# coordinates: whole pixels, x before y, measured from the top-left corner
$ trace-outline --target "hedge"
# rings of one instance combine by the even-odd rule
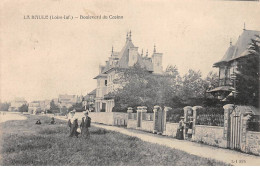
[[[260,132],[260,115],[255,115],[251,116],[251,117],[248,121],[247,126],[247,130],[250,131]]]

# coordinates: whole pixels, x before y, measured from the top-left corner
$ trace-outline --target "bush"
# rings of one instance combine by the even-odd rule
[[[184,112],[183,108],[176,108],[174,109],[173,109],[167,113],[166,121],[169,122],[174,123],[178,123],[180,121],[180,117],[183,116],[184,116]]]
[[[127,108],[126,107],[122,108],[121,106],[115,106],[112,108],[112,112],[127,112]]]
[[[248,120],[247,127],[248,132],[249,131],[253,131],[260,132],[260,115],[255,115],[251,116],[252,117]]]
[[[207,108],[202,108],[197,110],[197,115],[196,124],[199,125],[219,126],[224,126],[224,109],[221,107],[205,107]]]

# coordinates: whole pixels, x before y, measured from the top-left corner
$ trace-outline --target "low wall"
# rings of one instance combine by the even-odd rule
[[[260,155],[260,132],[256,132],[248,131],[246,133],[246,151],[247,153],[251,153],[256,155]]]
[[[179,125],[178,123],[171,123],[167,122],[166,125],[166,129],[165,134],[168,136],[175,137],[176,135],[177,130]]]
[[[126,113],[118,112],[114,112],[113,116],[114,118],[114,125],[119,126],[127,126],[128,116],[128,114]]]
[[[148,132],[152,132],[153,130],[153,121],[150,121],[142,120],[141,126],[141,130],[148,131]]]
[[[127,128],[131,128],[136,129],[137,125],[137,121],[132,119],[128,119],[127,126]]]
[[[89,115],[90,119],[91,117],[91,122],[102,123],[102,124],[113,125],[114,123],[113,113],[111,112],[112,113],[108,112],[90,112]]]
[[[223,127],[215,126],[197,125],[195,127],[195,134],[193,134],[192,139],[193,140],[198,142],[202,142],[207,144],[215,146],[222,147],[226,148],[226,142],[227,141],[223,140]]]

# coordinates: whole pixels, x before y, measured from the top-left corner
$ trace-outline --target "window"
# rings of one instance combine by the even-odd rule
[[[107,86],[107,80],[105,80],[105,86]]]

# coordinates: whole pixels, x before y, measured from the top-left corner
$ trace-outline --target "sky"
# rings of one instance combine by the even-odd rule
[[[3,0],[0,4],[0,55],[1,67],[0,82],[1,88],[0,93],[1,101],[10,101],[17,97],[23,97],[28,101],[50,99],[57,98],[59,94],[68,94],[85,95],[96,88],[96,82],[93,78],[98,74],[98,68],[100,64],[104,64],[110,55],[113,44],[115,51],[120,51],[125,43],[127,31],[132,30],[132,41],[139,51],[148,49],[149,55],[153,52],[154,43],[158,52],[163,53],[163,69],[165,70],[168,64],[176,65],[182,76],[190,69],[200,70],[204,78],[211,70],[218,72],[212,65],[222,58],[229,45],[231,38],[234,44],[238,37],[242,33],[245,22],[246,29],[255,30],[260,30],[260,2],[230,1],[200,1],[184,0],[180,1],[160,0],[116,0],[109,1],[99,0],[94,1],[84,0],[73,1],[69,0],[15,0],[11,1]],[[35,15],[62,16],[67,15],[79,17],[93,14],[98,15],[116,15],[123,16],[123,19],[115,19],[88,20],[79,19],[65,20],[23,19],[28,15]]]

